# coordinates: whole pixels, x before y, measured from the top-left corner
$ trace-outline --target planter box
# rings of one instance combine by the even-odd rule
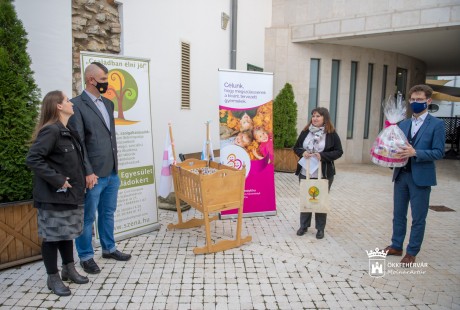
[[[23,201],[19,202],[0,204],[0,270],[22,264],[41,259],[41,241],[38,236],[37,209],[33,207],[33,201]]]
[[[291,148],[284,148],[282,149],[274,149],[274,165],[275,171],[282,172],[288,172],[293,173],[296,171],[297,165],[298,160],[299,160],[297,156]]]

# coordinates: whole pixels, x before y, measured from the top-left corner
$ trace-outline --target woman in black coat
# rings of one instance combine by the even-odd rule
[[[309,123],[301,132],[293,149],[296,154],[299,158],[303,157],[312,161],[317,161],[322,173],[323,178],[328,178],[329,190],[333,181],[335,173],[334,161],[342,156],[343,152],[340,139],[330,119],[329,111],[325,108],[320,107],[315,109],[311,112],[312,117]],[[316,238],[321,240],[324,236],[324,231],[326,223],[327,213],[316,213],[315,218],[317,233]],[[311,224],[312,213],[302,212],[300,215],[300,227],[296,234],[302,237],[307,231]],[[299,176],[299,179],[306,179],[306,170],[299,163],[295,174]],[[310,171],[310,178],[314,179],[318,177],[318,169],[314,171]]]
[[[48,276],[47,283],[49,289],[59,296],[67,296],[71,294],[70,290],[61,280],[69,280],[80,284],[89,282],[88,278],[80,275],[75,269],[73,255],[73,240],[81,234],[83,222],[83,209],[85,190],[85,175],[82,148],[78,134],[67,127],[68,120],[73,113],[73,105],[62,91],[51,91],[44,97],[42,105],[40,118],[33,136],[33,142],[26,159],[27,164],[34,173],[34,186],[33,191],[34,205],[38,210],[38,222],[39,236],[43,238],[42,247],[42,255]],[[62,278],[58,275],[57,256],[58,249],[61,255],[63,265],[62,270]]]

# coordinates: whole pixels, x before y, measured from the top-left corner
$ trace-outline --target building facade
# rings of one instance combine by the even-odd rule
[[[399,1],[391,0],[373,1],[351,0],[346,1],[330,0],[321,1],[313,0],[275,0],[273,4],[272,26],[266,30],[265,51],[265,66],[267,71],[275,72],[274,90],[276,94],[287,81],[293,85],[298,107],[298,132],[304,127],[310,117],[310,112],[314,107],[321,106],[329,109],[344,148],[344,155],[341,161],[356,163],[370,162],[369,151],[383,124],[381,102],[400,91],[404,96],[411,86],[425,82],[425,77],[429,73],[426,62],[412,55],[410,48],[412,40],[424,40],[419,34],[424,32],[435,37],[437,30],[450,27],[457,29],[460,25],[460,1],[418,1]],[[425,40],[424,49],[433,48],[433,55],[440,47],[432,47],[430,40]],[[452,36],[451,40],[458,40],[458,37]]]
[[[168,122],[172,123],[177,154],[200,152],[206,135],[205,121],[211,120],[211,138],[215,149],[219,148],[219,116],[218,69],[231,69],[231,53],[236,53],[235,70],[245,70],[249,67],[264,70],[264,34],[271,21],[271,1],[261,0],[244,1],[230,0],[216,1],[212,0],[198,1],[180,0],[162,1],[140,0],[53,0],[41,1],[15,0],[14,5],[28,33],[29,42],[28,49],[37,83],[44,95],[51,90],[62,89],[69,97],[81,92],[81,79],[79,59],[79,51],[85,51],[116,54],[150,60],[150,97],[156,178],[158,182],[162,164],[162,157],[165,137],[168,129]],[[186,86],[183,82],[181,69],[184,64],[187,59],[190,78]],[[189,102],[183,103],[184,86],[188,87]],[[237,32],[232,46],[232,26]],[[223,25],[227,17],[228,23]]]
[[[446,72],[453,64],[450,53],[458,55],[456,48],[444,47],[437,38],[457,42],[460,31],[460,0],[412,0],[408,1],[388,0],[303,0],[199,1],[175,0],[163,2],[144,0],[49,0],[38,3],[25,0],[15,0],[14,5],[29,34],[29,51],[37,83],[42,90],[42,94],[55,89],[62,89],[69,95],[78,93],[81,89],[79,50],[116,54],[150,59],[150,83],[156,172],[161,166],[161,155],[168,122],[172,122],[178,153],[188,153],[200,151],[205,133],[204,122],[211,120],[211,136],[214,147],[218,149],[218,68],[230,69],[232,52],[236,55],[235,69],[240,70],[261,70],[274,73],[274,95],[288,82],[292,84],[298,105],[298,132],[307,124],[311,109],[319,105],[329,108],[346,152],[341,161],[357,163],[370,161],[369,150],[383,123],[381,102],[398,91],[405,94],[412,85],[424,82],[427,74],[455,75],[460,72]],[[182,103],[183,86],[181,81],[182,45],[188,46],[190,77],[189,88],[190,100],[188,106]],[[416,52],[422,50],[440,60],[445,59],[441,72],[433,71],[422,56],[418,57]],[[236,30],[236,38],[232,38],[233,26]],[[228,22],[225,28],[224,21],[227,16]],[[457,29],[446,33],[445,29]]]

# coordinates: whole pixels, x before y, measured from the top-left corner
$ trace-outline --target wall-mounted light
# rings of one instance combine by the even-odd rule
[[[224,30],[228,29],[227,28],[230,17],[229,15],[223,12],[221,14],[221,28]]]

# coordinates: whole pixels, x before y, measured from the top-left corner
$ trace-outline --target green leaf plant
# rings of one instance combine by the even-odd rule
[[[28,151],[29,144],[35,125],[38,113],[40,91],[34,81],[30,58],[27,52],[27,34],[22,23],[18,18],[11,0],[0,0],[0,203],[32,199],[32,174],[24,162]]]
[[[297,119],[297,104],[295,101],[292,85],[288,83],[286,83],[274,100],[273,108],[274,144],[274,149],[291,148],[294,146],[297,139],[297,131],[296,127]]]

